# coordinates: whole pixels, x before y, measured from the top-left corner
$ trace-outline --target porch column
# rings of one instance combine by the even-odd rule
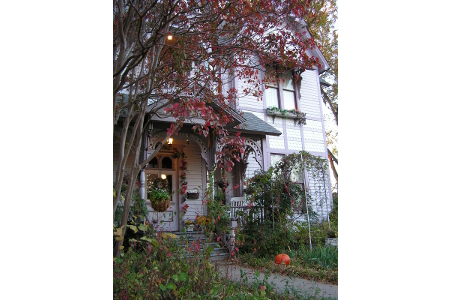
[[[237,222],[235,218],[233,217],[232,216],[230,224],[231,226],[230,243],[230,252],[235,250],[235,231],[237,226]]]
[[[140,190],[139,188],[141,198],[145,200],[146,200],[146,194],[145,177],[145,171],[143,170],[141,170],[140,175]]]

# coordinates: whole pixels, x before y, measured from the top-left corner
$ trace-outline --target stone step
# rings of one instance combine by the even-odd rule
[[[201,251],[203,251],[203,249],[208,249],[206,248],[211,247],[213,252],[214,251],[219,252],[224,251],[228,252],[228,249],[226,248],[222,245],[216,244],[218,245],[207,245],[206,247],[200,246],[199,249]],[[192,245],[190,245],[191,251],[192,252],[194,248]],[[187,251],[186,247],[182,247],[185,248]]]
[[[211,252],[210,259],[212,261],[218,261],[227,260],[229,257],[229,253],[227,252],[225,253],[218,253],[217,255],[213,255]]]
[[[229,257],[229,253],[224,251],[220,251],[222,252],[211,252],[209,258],[212,261],[223,260],[228,258]],[[186,258],[192,258],[195,256],[192,254],[188,254],[187,253]]]
[[[206,238],[205,234],[203,233],[173,233],[178,236],[179,239],[183,238],[184,239],[188,238],[190,240],[199,240],[197,239],[205,240]]]
[[[224,246],[222,241],[217,242],[214,238],[209,242],[207,242],[207,238],[203,232],[192,232],[172,232],[178,236],[178,242],[181,246],[182,244],[187,251],[185,242],[187,237],[188,245],[191,249],[191,253],[188,254],[186,250],[186,257],[194,257],[193,252],[193,247],[192,242],[196,242],[200,240],[199,252],[203,253],[204,249],[208,247],[213,247],[213,248],[210,254],[209,261],[219,261],[226,260],[229,256],[228,249]]]

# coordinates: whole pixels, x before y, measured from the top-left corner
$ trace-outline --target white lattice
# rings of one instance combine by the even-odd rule
[[[325,148],[324,143],[317,143],[305,141],[305,151],[312,152],[325,152]]]
[[[300,128],[297,127],[296,129],[286,129],[288,141],[293,140],[301,140],[301,133]]]
[[[281,136],[279,137],[269,136],[269,144],[270,148],[279,149],[285,149],[284,140],[285,139]]]
[[[303,128],[306,130],[317,130],[322,132],[322,123],[320,121],[316,121],[307,119],[306,122],[306,124]]]
[[[296,125],[295,120],[293,119],[286,119],[286,126],[289,127],[295,127]]]
[[[311,141],[320,142],[324,143],[323,134],[322,132],[308,131],[304,131],[304,135],[305,141]]]
[[[294,141],[288,140],[288,149],[291,150],[302,150],[302,145],[301,141]]]

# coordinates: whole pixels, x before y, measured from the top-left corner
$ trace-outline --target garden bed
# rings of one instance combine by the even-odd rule
[[[265,272],[277,273],[283,275],[298,277],[325,283],[338,285],[337,249],[333,247],[321,247],[309,253],[295,251],[287,252],[291,259],[289,266],[275,264],[274,259],[272,258],[257,258],[250,254],[242,254],[237,257],[236,262],[237,264],[259,270]]]

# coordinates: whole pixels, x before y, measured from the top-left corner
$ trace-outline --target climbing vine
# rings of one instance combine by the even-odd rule
[[[314,210],[310,212],[310,217],[313,217],[313,221],[317,221],[320,213],[321,222],[328,219],[328,213],[332,208],[328,207],[329,199],[326,187],[328,181],[327,178],[326,172],[328,164],[326,159],[318,156],[313,155],[305,151],[301,151],[298,153],[294,153],[283,157],[274,167],[274,174],[284,177],[285,180],[299,179],[304,188],[304,191],[302,199],[297,211],[300,216],[307,212],[305,206],[308,202]],[[307,178],[304,178],[306,173]]]
[[[181,164],[179,168],[180,169],[180,173],[181,187],[180,192],[183,196],[183,198],[184,200],[187,188],[186,174],[187,166],[187,157],[183,150],[183,152],[181,154]]]

